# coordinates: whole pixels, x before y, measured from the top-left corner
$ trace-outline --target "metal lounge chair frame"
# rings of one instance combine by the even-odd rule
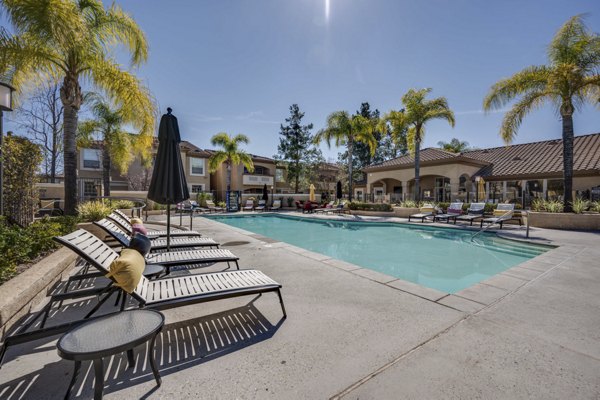
[[[273,205],[270,208],[271,211],[281,210],[281,200],[278,199],[273,201]],[[277,203],[277,207],[276,205]]]
[[[119,210],[115,210],[106,218],[114,222],[122,228],[130,237],[133,233],[132,229],[132,225],[129,218]],[[169,232],[171,237],[190,236],[201,236],[200,232],[189,230],[182,230],[178,229],[174,230],[173,229]],[[148,231],[146,235],[148,238],[153,239],[167,236],[167,231]]]
[[[485,207],[485,203],[472,203],[467,210],[467,214],[456,217],[456,221],[466,221],[470,222],[470,226],[472,226],[474,220],[483,218]]]
[[[254,201],[252,200],[246,200],[246,205],[241,208],[245,211],[253,211],[254,209]]]
[[[170,240],[170,248],[180,248],[201,247],[218,248],[220,244],[211,238],[201,237],[175,237]],[[128,247],[129,245],[130,237],[126,232],[113,222],[107,219],[102,219],[99,221],[95,221],[94,224],[100,227],[108,233],[118,241],[121,246]],[[151,252],[168,248],[166,238],[159,237],[157,238],[151,239]]]
[[[454,202],[456,203],[451,203],[446,212],[447,213],[434,215],[433,222],[445,220],[448,224],[452,218],[456,225],[456,218],[462,214],[462,208],[463,202]]]
[[[496,211],[503,214],[498,216],[486,218],[481,219],[480,228],[482,228],[484,223],[488,223],[490,226],[494,224],[499,224],[501,230],[503,226],[503,223],[514,218],[514,204],[498,204]]]
[[[206,200],[206,204],[208,208],[211,212],[223,212],[226,210],[222,207],[219,207],[215,205],[215,203],[211,200]]]
[[[267,208],[266,201],[264,200],[259,200],[258,205],[253,209],[256,211],[265,211]]]
[[[287,316],[280,290],[282,286],[260,271],[254,270],[239,270],[160,279],[156,285],[143,276],[131,296],[137,303],[139,307],[159,310],[198,303],[247,295],[271,292],[277,292],[284,318]],[[90,264],[103,273],[108,274],[111,262],[119,255],[105,243],[91,233],[80,229],[70,234],[54,239],[74,251]],[[39,312],[33,319],[10,336],[5,337],[0,352],[0,366],[6,350],[10,346],[57,335],[68,331],[73,328],[98,317],[90,318],[114,292],[122,292],[121,309],[125,309],[127,293],[113,284],[107,290],[96,306],[81,320],[40,329],[30,332],[25,332],[44,311]]]
[[[433,217],[434,219],[434,215],[435,207],[431,204],[424,204],[420,209],[420,210],[424,209],[428,209],[430,208],[433,210],[430,212],[422,212],[415,214],[409,216],[408,221],[409,223],[411,220],[411,218],[417,219],[421,219],[421,223],[423,223],[426,218]]]

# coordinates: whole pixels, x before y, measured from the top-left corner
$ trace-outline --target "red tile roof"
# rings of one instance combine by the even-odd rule
[[[562,173],[562,139],[552,140],[468,151],[457,154],[434,148],[426,148],[421,151],[421,164],[426,165],[430,163],[451,163],[459,161],[479,163],[483,166],[475,175],[491,178],[496,177],[510,177],[536,175],[557,175]],[[580,173],[600,173],[600,133],[574,137],[574,171]],[[414,165],[414,157],[410,155],[406,155],[366,168],[366,171],[370,171],[400,167],[409,167]]]

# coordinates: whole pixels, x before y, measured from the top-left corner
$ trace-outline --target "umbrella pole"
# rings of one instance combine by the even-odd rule
[[[167,251],[170,251],[170,203],[167,203]]]

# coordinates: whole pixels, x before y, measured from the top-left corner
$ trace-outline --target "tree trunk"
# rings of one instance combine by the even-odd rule
[[[349,171],[349,188],[348,201],[350,202],[352,201],[353,181],[353,143],[351,135],[348,140],[348,149]]]
[[[226,208],[228,212],[230,209],[230,198],[231,178],[231,163],[227,161],[227,165],[226,188]]]
[[[296,164],[295,171],[295,189],[294,193],[298,193],[299,189],[299,163],[298,161],[294,164]]]
[[[109,151],[104,143],[102,153],[103,160],[102,161],[103,174],[102,175],[103,181],[103,196],[110,196],[110,180],[111,160]]]
[[[420,191],[420,133],[420,129],[417,128],[415,135],[415,153],[414,157],[415,163],[415,190],[414,197],[415,201],[419,202],[421,200]]]
[[[572,212],[572,203],[573,199],[572,195],[573,185],[573,174],[574,152],[574,148],[573,144],[574,140],[574,131],[572,113],[566,113],[562,115],[562,127],[563,149],[563,167],[564,189],[564,212]]]
[[[78,113],[82,100],[81,88],[78,83],[78,79],[76,74],[69,74],[64,79],[63,84],[60,90],[61,98],[64,108],[63,107],[64,161],[64,211],[66,215],[77,215],[77,159],[76,138],[78,119]]]

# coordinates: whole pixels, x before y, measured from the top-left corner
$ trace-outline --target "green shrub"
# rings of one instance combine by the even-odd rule
[[[600,201],[595,201],[590,203],[590,210],[593,211],[600,212]]]
[[[196,200],[201,207],[207,207],[206,200],[212,199],[210,198],[212,197],[210,193],[202,192],[197,194],[197,200]]]
[[[406,200],[402,202],[401,203],[401,207],[410,208],[414,208],[418,207],[418,203],[416,201],[412,200]]]
[[[545,209],[547,212],[554,213],[559,213],[563,212],[564,208],[564,206],[562,202],[554,200],[550,200],[545,202]]]
[[[218,207],[224,208],[226,207],[226,203],[223,201],[219,201],[217,204]]]
[[[571,202],[572,208],[574,213],[579,214],[580,214],[587,210],[590,205],[590,202],[579,197],[577,197]]]
[[[82,203],[78,205],[77,210],[79,216],[82,221],[87,222],[97,221],[107,216],[111,213],[113,209],[106,203],[102,201],[88,201]]]
[[[111,206],[114,209],[130,209],[134,207],[135,207],[135,203],[133,201],[127,200],[113,200]]]
[[[293,197],[289,197],[286,199],[288,207],[292,207],[294,200],[294,198]]]
[[[352,202],[347,205],[351,210],[355,210],[378,211],[391,211],[393,210],[391,205],[386,203],[372,203],[356,202]]]
[[[76,229],[77,217],[58,217],[56,218],[46,218],[34,222],[26,228],[22,228],[17,225],[8,224],[3,218],[0,218],[0,255],[0,284],[13,277],[16,273],[18,265],[33,261],[34,259],[59,246],[52,239],[53,237],[66,234]]]

